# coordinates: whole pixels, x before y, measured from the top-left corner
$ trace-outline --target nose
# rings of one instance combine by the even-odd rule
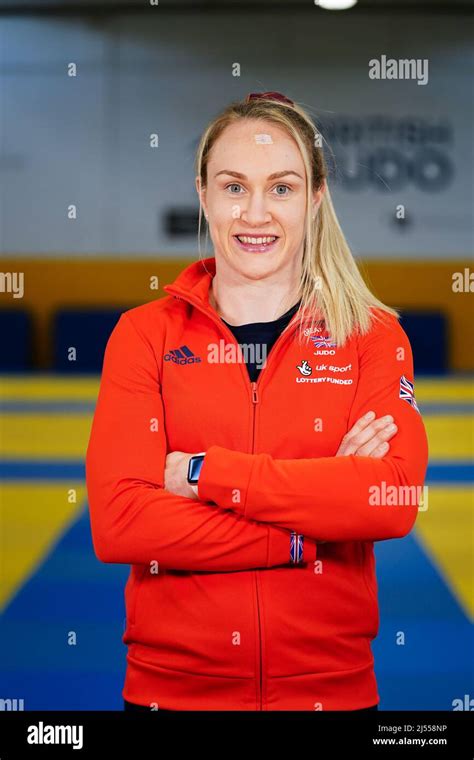
[[[271,215],[267,208],[266,201],[263,193],[259,192],[254,192],[249,195],[246,203],[241,210],[241,219],[247,222],[250,226],[257,227],[263,225],[271,220]]]

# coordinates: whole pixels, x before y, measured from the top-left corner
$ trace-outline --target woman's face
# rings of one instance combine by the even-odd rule
[[[280,270],[300,265],[305,231],[306,193],[306,172],[298,146],[280,127],[263,120],[242,120],[227,127],[213,146],[207,168],[207,187],[202,190],[201,201],[208,220],[216,258],[221,256],[235,269],[246,276],[263,277]],[[274,244],[240,244],[235,235],[256,238],[278,236]],[[322,198],[323,189],[313,194],[313,215],[317,210]],[[196,188],[200,193],[200,180],[196,177]]]

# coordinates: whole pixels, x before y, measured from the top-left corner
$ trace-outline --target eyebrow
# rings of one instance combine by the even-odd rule
[[[300,174],[292,170],[282,170],[284,171],[274,173],[268,176],[268,180],[276,179],[291,174],[303,179]],[[240,179],[247,180],[248,178],[244,174],[234,171],[227,170],[223,170],[214,175],[216,177],[222,174],[226,174]]]

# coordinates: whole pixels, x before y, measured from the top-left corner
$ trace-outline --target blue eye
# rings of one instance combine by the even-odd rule
[[[278,187],[283,187],[292,192],[292,190],[289,186],[282,184],[275,186]],[[277,193],[277,195],[282,195],[279,193]],[[290,193],[288,193],[284,195],[288,195]]]
[[[287,196],[291,192],[293,192],[292,188],[284,184],[280,184],[275,187],[281,187],[285,188],[290,192],[286,193],[283,194],[279,193],[275,193],[278,195],[283,196]],[[234,187],[241,188],[242,186],[238,183],[233,183],[228,185],[224,188],[227,190],[230,188]],[[231,192],[231,194],[241,194],[239,193],[235,193]]]

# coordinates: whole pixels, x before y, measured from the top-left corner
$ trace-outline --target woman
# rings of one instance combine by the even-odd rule
[[[398,321],[397,312],[378,301],[365,286],[337,221],[327,185],[324,158],[316,128],[305,111],[280,93],[263,93],[230,105],[205,130],[198,150],[196,187],[209,225],[215,256],[190,264],[166,290],[168,296],[122,313],[107,345],[99,395],[87,453],[86,468],[93,542],[100,561],[132,564],[125,592],[127,624],[123,639],[128,648],[124,696],[125,708],[175,710],[375,710],[379,701],[371,645],[379,625],[373,541],[404,537],[414,525],[427,466],[427,438],[413,392],[413,362],[409,341]]]

